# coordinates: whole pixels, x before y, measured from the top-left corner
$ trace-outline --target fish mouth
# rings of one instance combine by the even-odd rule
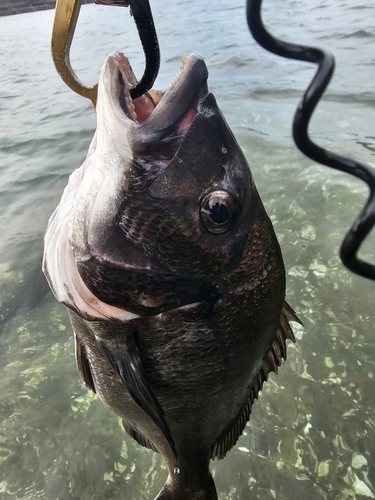
[[[150,142],[159,142],[176,135],[184,135],[191,124],[197,112],[197,105],[200,99],[208,93],[207,81],[208,71],[204,60],[199,56],[195,54],[183,58],[180,70],[165,91],[160,91],[152,89],[136,99],[131,98],[130,91],[138,83],[127,57],[122,52],[115,52],[108,57],[104,64],[98,95],[98,116],[103,109],[103,105],[111,108],[118,119],[125,124],[130,132],[129,141],[133,149],[143,149],[142,145],[149,147]]]

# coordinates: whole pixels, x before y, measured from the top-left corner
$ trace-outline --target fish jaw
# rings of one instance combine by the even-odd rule
[[[97,122],[98,150],[102,151],[105,155],[114,148],[119,156],[132,154],[137,155],[148,155],[151,147],[155,159],[155,153],[164,158],[166,155],[172,157],[176,152],[176,148],[170,153],[161,147],[162,143],[177,135],[183,135],[195,115],[194,108],[197,101],[208,92],[207,83],[208,71],[203,59],[194,54],[185,59],[180,71],[174,78],[166,91],[151,90],[146,94],[132,101],[129,90],[136,85],[137,81],[127,58],[120,52],[116,52],[107,57],[102,69],[98,87]],[[154,148],[156,143],[160,148]]]

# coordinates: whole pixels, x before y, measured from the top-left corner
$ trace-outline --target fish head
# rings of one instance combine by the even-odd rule
[[[208,72],[204,60],[195,54],[187,57],[179,73],[165,92],[152,91],[132,101],[129,91],[137,83],[128,59],[118,51],[107,58],[101,73],[98,89],[97,114],[97,130],[86,160],[72,184],[71,205],[67,230],[69,243],[80,278],[92,293],[103,302],[140,315],[149,315],[216,297],[220,294],[218,276],[224,277],[246,257],[259,265],[268,259],[268,249],[275,245],[273,231],[258,194],[247,162],[207,85]],[[251,264],[247,272],[248,280],[259,275],[259,269]]]

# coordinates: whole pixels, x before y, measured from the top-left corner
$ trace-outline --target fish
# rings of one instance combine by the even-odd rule
[[[68,310],[74,334],[78,372],[86,386],[122,419],[126,432],[141,445],[161,454],[167,466],[168,476],[157,500],[213,500],[218,498],[210,467],[211,459],[222,459],[237,442],[249,420],[252,406],[270,372],[277,370],[286,355],[286,340],[295,340],[290,322],[300,320],[285,300],[285,271],[281,251],[272,225],[257,190],[247,161],[208,87],[208,69],[203,59],[195,53],[184,59],[180,70],[165,92],[152,90],[132,101],[129,91],[137,82],[129,61],[120,51],[107,56],[99,78],[97,109],[97,128],[83,165],[72,173],[58,206],[50,218],[45,235],[43,269],[53,294]]]

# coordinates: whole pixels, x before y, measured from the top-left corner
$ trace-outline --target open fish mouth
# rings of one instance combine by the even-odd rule
[[[207,82],[208,72],[206,65],[202,58],[194,54],[183,58],[181,69],[164,92],[152,89],[140,97],[133,100],[129,91],[138,83],[127,57],[120,52],[115,52],[108,57],[104,64],[98,95],[98,115],[102,105],[109,106],[116,115],[118,119],[125,120],[127,128],[137,127],[137,143],[142,133],[153,136],[148,138],[147,142],[162,140],[168,136],[179,134],[184,134],[193,120],[196,113],[197,102],[208,92]]]

